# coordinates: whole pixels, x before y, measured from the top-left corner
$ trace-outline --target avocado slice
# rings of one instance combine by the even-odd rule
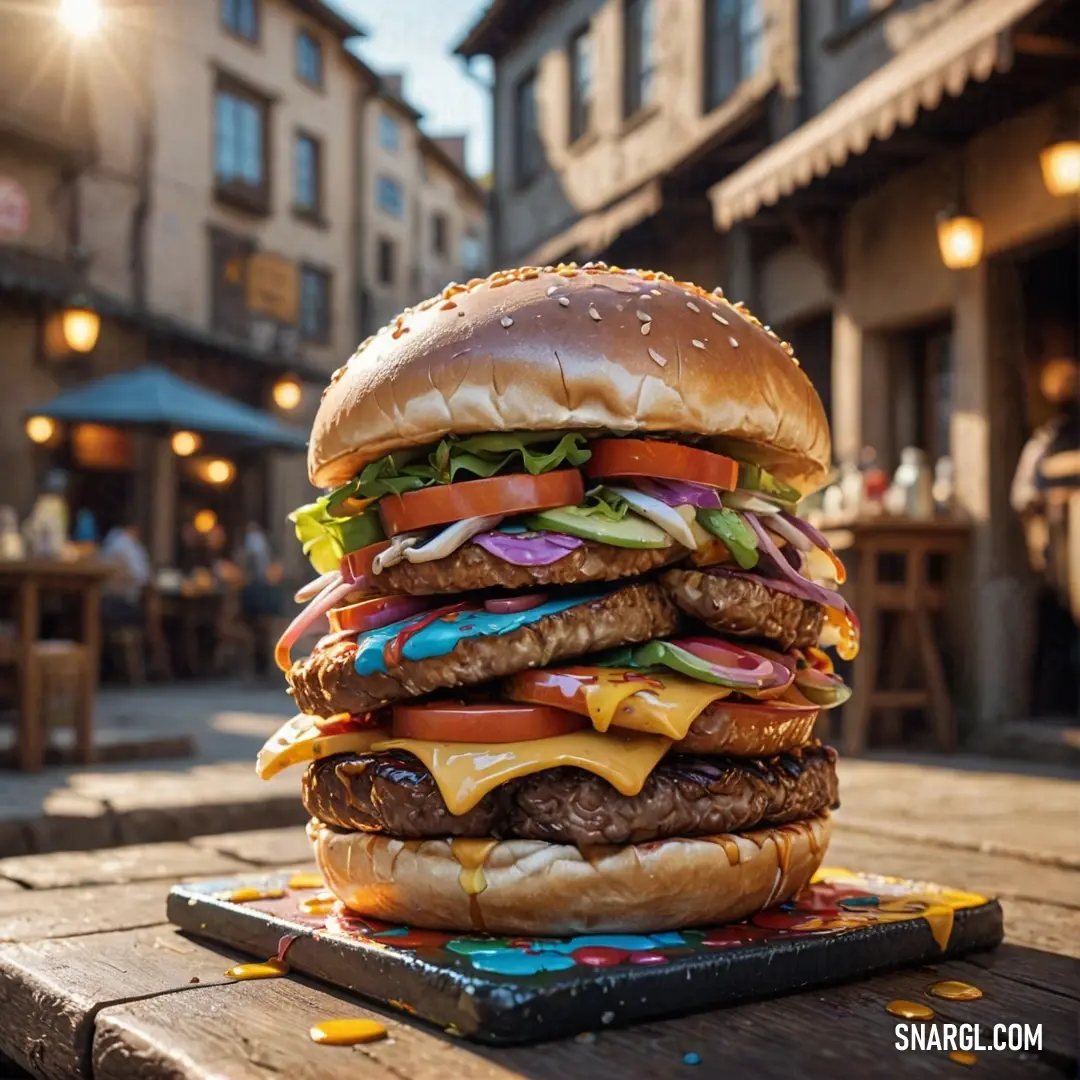
[[[679,674],[701,681],[734,689],[758,689],[761,685],[761,680],[730,675],[712,664],[681,647],[665,641],[653,640],[633,651],[635,667],[648,667],[664,666]]]
[[[798,504],[802,497],[798,490],[784,483],[756,464],[740,462],[738,484],[740,488],[756,491],[785,503]]]
[[[739,566],[744,570],[753,568],[758,563],[757,539],[754,533],[735,511],[727,509],[711,509],[699,508],[696,512],[696,519],[701,526],[721,540],[729,549]]]
[[[668,547],[672,542],[668,534],[652,523],[633,513],[627,513],[621,520],[615,521],[596,515],[581,514],[573,507],[564,507],[533,514],[524,519],[526,527],[533,530],[557,532],[620,547],[647,549]]]

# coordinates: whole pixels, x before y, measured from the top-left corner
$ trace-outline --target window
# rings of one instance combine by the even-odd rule
[[[256,42],[258,38],[259,23],[258,16],[258,0],[220,0],[220,18],[222,26],[231,33],[251,42]]]
[[[705,110],[714,108],[728,98],[737,86],[760,68],[764,27],[763,0],[707,0],[705,11],[706,24],[704,37],[706,50],[705,63]]]
[[[382,236],[378,243],[378,281],[384,285],[393,285],[396,277],[396,244],[391,240]]]
[[[378,134],[380,146],[387,151],[396,153],[400,148],[400,141],[401,131],[399,122],[387,113],[381,112],[379,116]]]
[[[655,0],[625,0],[624,15],[624,116],[629,118],[652,102],[655,89],[656,53]]]
[[[378,178],[377,189],[377,206],[394,217],[402,217],[404,213],[404,193],[401,185],[396,179],[383,175]]]
[[[515,90],[515,120],[514,173],[517,186],[523,187],[537,177],[543,164],[543,151],[539,129],[537,86],[537,73],[533,70],[519,82]]]
[[[570,141],[575,141],[587,132],[590,127],[593,92],[592,49],[592,37],[590,29],[586,27],[580,31],[571,39],[569,48],[570,90]]]
[[[837,0],[837,8],[838,20],[842,23],[859,19],[871,12],[872,8],[872,0]]]
[[[215,98],[215,184],[218,195],[243,202],[248,208],[264,211],[269,208],[268,157],[267,136],[268,105],[265,99],[227,80],[218,85]]]
[[[321,42],[307,31],[300,30],[296,38],[296,74],[299,79],[309,85],[320,89],[323,84],[323,55]]]
[[[294,146],[294,191],[293,208],[299,213],[318,217],[322,206],[321,144],[317,139],[309,135],[298,132],[295,137]]]
[[[471,230],[463,235],[461,245],[461,259],[463,275],[466,279],[483,275],[484,268],[484,246],[482,238],[475,232]]]
[[[325,344],[329,342],[330,330],[330,276],[327,272],[306,265],[301,268],[300,281],[300,333],[304,340]]]
[[[247,262],[257,247],[250,237],[213,227],[209,230],[210,282],[210,301],[211,323],[214,330],[236,338],[245,339],[249,337],[251,317],[247,305]]]
[[[448,250],[447,236],[448,226],[446,216],[441,213],[433,213],[432,218],[432,249],[435,256],[445,257]]]

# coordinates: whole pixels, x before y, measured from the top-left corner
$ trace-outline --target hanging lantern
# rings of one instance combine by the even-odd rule
[[[1045,186],[1052,196],[1075,196],[1080,193],[1080,138],[1059,138],[1046,146],[1040,153],[1040,166]]]
[[[51,418],[43,416],[32,416],[25,422],[25,432],[30,440],[39,445],[46,445],[53,439],[56,433],[56,424]]]
[[[217,515],[212,509],[202,509],[196,513],[193,520],[193,524],[197,532],[203,535],[209,534],[217,526]]]
[[[202,444],[202,438],[197,434],[190,431],[176,431],[171,438],[171,447],[176,456],[187,457],[198,451]]]
[[[61,317],[61,324],[64,341],[67,347],[73,352],[84,354],[91,352],[97,343],[100,331],[101,319],[97,312],[84,301],[77,300],[63,310]]]
[[[294,376],[284,376],[275,383],[272,390],[273,400],[278,407],[285,411],[291,411],[297,408],[301,402],[303,394],[300,382]]]
[[[947,268],[955,270],[972,268],[978,265],[982,258],[983,251],[984,229],[982,221],[978,218],[952,209],[938,214],[937,227],[937,238],[942,261]]]
[[[205,470],[206,478],[212,483],[219,486],[224,486],[230,483],[235,477],[236,469],[233,463],[225,459],[212,459],[206,465]]]

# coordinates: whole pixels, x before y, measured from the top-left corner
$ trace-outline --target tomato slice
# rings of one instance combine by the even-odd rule
[[[377,597],[354,604],[329,610],[328,617],[332,632],[367,632],[429,610],[432,602],[430,598],[392,595]]]
[[[599,439],[588,444],[592,455],[585,467],[589,476],[597,478],[618,477],[645,477],[699,483],[726,490],[734,490],[737,486],[739,466],[737,462],[725,456],[677,443],[632,439]]]
[[[504,683],[506,693],[511,699],[554,707],[560,710],[569,710],[587,716],[588,712],[585,697],[585,687],[598,682],[597,669],[571,667],[556,669],[543,669],[521,672],[511,676]]]
[[[455,742],[501,743],[534,740],[571,733],[590,727],[588,719],[562,709],[545,706],[496,704],[470,705],[448,702],[437,702],[423,705],[396,705],[393,709],[393,737]]]
[[[516,514],[577,505],[584,499],[584,482],[577,469],[562,469],[541,475],[515,474],[435,486],[399,495],[386,495],[379,501],[379,510],[386,533],[390,536],[473,517]]]
[[[390,547],[389,541],[381,541],[350,552],[343,557],[341,564],[341,570],[344,579],[359,582],[365,577],[370,578],[371,574],[373,561],[376,556]]]

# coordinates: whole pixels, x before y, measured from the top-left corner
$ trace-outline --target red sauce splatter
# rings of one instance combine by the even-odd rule
[[[665,954],[657,952],[636,952],[631,955],[630,962],[635,964],[652,965],[659,965],[666,964],[669,958]]]
[[[631,956],[629,951],[611,947],[601,946],[585,946],[574,950],[571,955],[577,963],[592,967],[610,967],[625,963]]]
[[[729,926],[720,927],[705,931],[705,935],[702,944],[711,947],[731,947],[766,940],[776,935],[758,927],[745,924],[737,924]]]
[[[461,602],[456,604],[434,609],[401,630],[396,637],[385,645],[383,652],[383,660],[387,667],[397,666],[402,661],[402,650],[410,638],[427,626],[445,616],[453,615],[469,607],[468,602]]]

